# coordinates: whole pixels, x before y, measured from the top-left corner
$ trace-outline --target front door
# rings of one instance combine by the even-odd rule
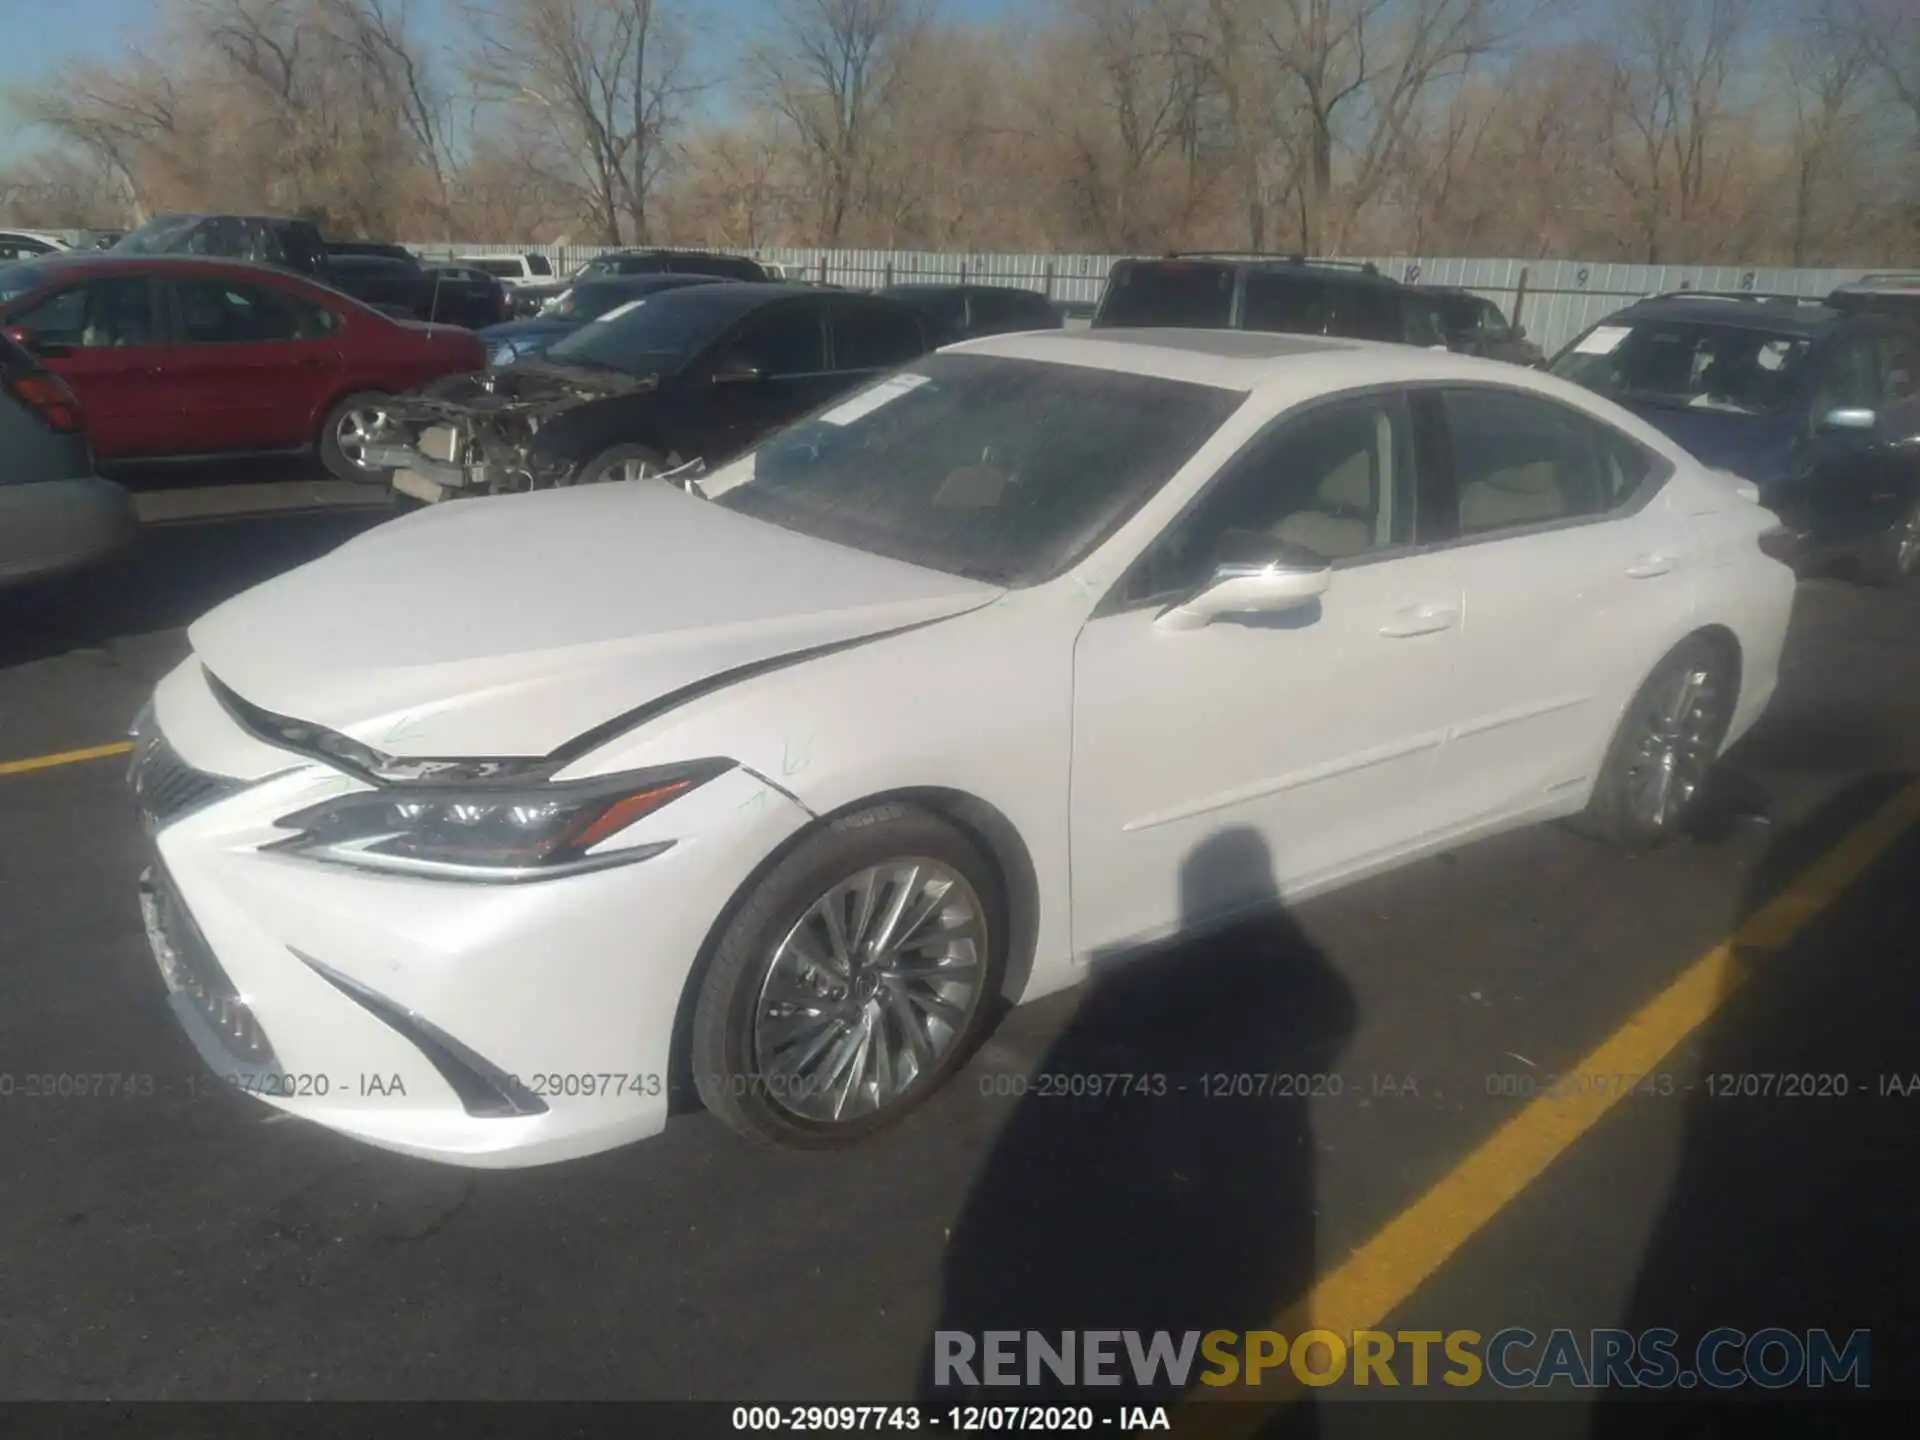
[[[719,439],[706,456],[713,465],[756,444],[763,436],[816,408],[847,387],[845,379],[830,372],[825,309],[821,302],[809,296],[753,318],[719,351],[711,400],[716,421],[714,432]]]
[[[1451,674],[1462,606],[1452,554],[1410,552],[1416,479],[1411,415],[1400,396],[1385,394],[1333,402],[1278,421],[1244,450],[1103,601],[1076,645],[1071,816],[1074,944],[1082,955],[1151,940],[1332,879],[1416,844],[1436,823],[1428,803],[1428,776],[1457,706]],[[1248,530],[1265,532],[1325,556],[1335,570],[1327,593],[1309,607],[1276,615],[1224,617],[1196,630],[1171,630],[1155,622],[1167,609],[1205,584],[1225,535]],[[1210,838],[1244,828],[1257,832],[1272,859],[1271,875],[1209,865]]]
[[[93,452],[104,462],[168,453],[177,449],[185,421],[184,398],[167,383],[163,370],[166,354],[153,285],[146,276],[119,274],[74,283],[30,301],[6,316],[6,324],[26,328],[43,363],[69,384],[80,399]]]
[[[194,453],[287,451],[315,442],[314,418],[338,388],[343,364],[330,315],[277,287],[208,275],[179,276],[166,282],[173,296],[176,340],[167,363],[192,390],[191,448]]]

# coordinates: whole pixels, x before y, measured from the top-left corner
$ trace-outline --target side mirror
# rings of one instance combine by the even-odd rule
[[[1178,631],[1198,629],[1223,616],[1239,614],[1274,614],[1298,609],[1315,601],[1328,590],[1332,576],[1329,562],[1317,553],[1261,532],[1233,531],[1224,537],[1219,558],[1209,582],[1185,602],[1165,612],[1156,622],[1160,628]]]
[[[1871,432],[1877,426],[1877,414],[1873,409],[1861,407],[1841,407],[1830,410],[1821,418],[1818,428],[1824,431]]]
[[[731,357],[720,365],[713,377],[713,384],[746,384],[757,383],[765,378],[764,368],[737,357]]]

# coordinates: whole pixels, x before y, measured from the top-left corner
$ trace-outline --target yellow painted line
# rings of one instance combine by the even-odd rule
[[[11,761],[0,761],[0,776],[36,771],[129,753],[133,748],[132,741],[115,743],[72,750]]]
[[[1269,1325],[1290,1339],[1309,1329],[1323,1329],[1348,1339],[1355,1330],[1376,1329],[1452,1256],[1629,1093],[1620,1087],[1602,1086],[1586,1092],[1533,1100]],[[1910,784],[1867,822],[1797,877],[1730,936],[1705,954],[1567,1073],[1629,1075],[1653,1073],[1664,1058],[1719,1009],[1744,976],[1740,951],[1782,949],[1856,881],[1920,819],[1920,784]],[[1302,1392],[1289,1367],[1255,1386],[1194,1387],[1183,1399],[1181,1434],[1249,1436],[1270,1416],[1271,1409]],[[1194,1401],[1252,1402],[1214,1406],[1196,1414]]]

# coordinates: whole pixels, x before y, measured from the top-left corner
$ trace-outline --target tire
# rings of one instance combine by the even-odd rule
[[[1920,571],[1920,501],[1916,501],[1900,519],[1869,546],[1861,557],[1858,569],[1861,580],[1873,586],[1891,588],[1903,585]]]
[[[695,1086],[703,1104],[734,1132],[765,1143],[820,1150],[850,1145],[900,1119],[927,1099],[966,1059],[997,1015],[1007,945],[1004,894],[996,874],[978,847],[945,820],[919,807],[884,803],[835,819],[811,834],[754,884],[720,935],[695,1003],[690,1050]],[[945,930],[942,940],[874,953],[868,945],[903,889],[912,896],[899,920],[911,938]],[[850,943],[835,946],[827,912],[837,913]],[[876,876],[861,928],[861,881]],[[855,957],[851,968],[833,963],[833,950]]]
[[[600,453],[580,467],[572,484],[591,484],[647,478],[673,468],[679,463],[678,456],[663,456],[657,451],[641,444],[617,445]]]
[[[328,412],[321,426],[317,444],[320,459],[330,473],[337,478],[364,484],[390,484],[391,470],[364,467],[353,458],[354,443],[346,437],[351,428],[364,434],[369,428],[365,417],[379,412],[391,398],[382,392],[369,391],[353,393],[339,400]]]
[[[1582,832],[1634,853],[1658,848],[1683,831],[1700,800],[1730,724],[1738,687],[1737,662],[1724,647],[1697,635],[1681,643],[1662,660],[1630,701],[1609,748],[1589,806],[1572,824]]]

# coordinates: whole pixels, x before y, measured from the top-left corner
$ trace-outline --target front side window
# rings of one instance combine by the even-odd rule
[[[1878,356],[1875,341],[1866,336],[1841,340],[1832,346],[1821,369],[1813,409],[1816,418],[1838,408],[1875,409],[1879,403]]]
[[[11,323],[27,328],[41,344],[75,348],[117,348],[152,345],[159,342],[152,313],[150,284],[145,277],[123,276],[94,280],[58,291],[11,317]]]
[[[1403,398],[1388,394],[1332,403],[1283,421],[1250,443],[1135,567],[1122,592],[1127,604],[1190,594],[1204,586],[1230,535],[1261,534],[1299,546],[1333,563],[1406,544],[1413,538],[1413,446],[1411,418]]]
[[[1033,585],[1059,574],[1095,547],[1175,474],[1246,400],[1243,392],[1170,380],[1002,357],[936,354],[869,385],[782,432],[702,483],[717,503],[786,528],[941,571],[1011,586]]]
[[[1553,361],[1551,373],[1627,404],[1745,414],[1780,414],[1793,405],[1811,346],[1807,336],[1691,320],[1629,320],[1595,326]]]
[[[1332,320],[1332,308],[1327,286],[1319,280],[1300,276],[1254,272],[1247,277],[1243,307],[1243,328],[1256,331],[1297,334],[1325,334]]]
[[[1606,470],[1598,428],[1563,408],[1530,397],[1498,391],[1460,390],[1445,395],[1457,497],[1458,534],[1472,536],[1600,514],[1612,508],[1615,480]]]
[[[550,277],[554,274],[548,257],[542,254],[534,253],[524,256],[527,272],[532,275],[542,277]]]
[[[820,310],[811,304],[781,309],[755,323],[729,347],[720,367],[747,366],[768,377],[820,374],[827,369],[824,329]]]
[[[1877,338],[1883,399],[1887,404],[1900,404],[1920,398],[1920,337],[1895,334],[1883,334]]]

